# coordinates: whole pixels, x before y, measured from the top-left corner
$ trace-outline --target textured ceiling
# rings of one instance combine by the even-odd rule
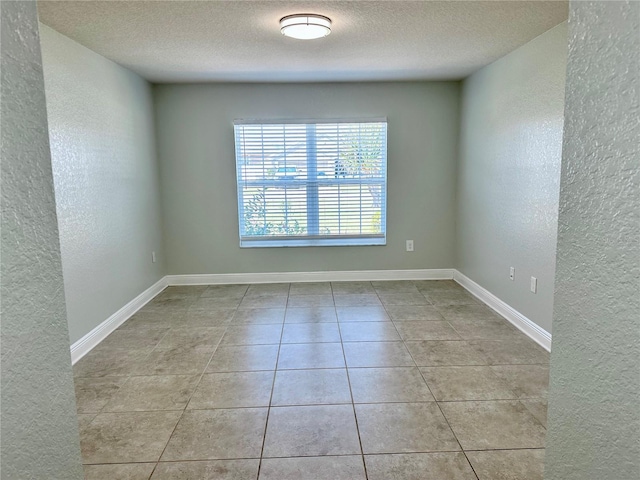
[[[567,1],[255,1],[59,1],[39,0],[40,21],[91,49],[155,82],[232,81],[339,81],[460,79],[513,50],[567,18]],[[283,16],[300,12],[324,14],[333,20],[333,34],[320,40],[302,41],[284,37],[279,32],[278,20]]]

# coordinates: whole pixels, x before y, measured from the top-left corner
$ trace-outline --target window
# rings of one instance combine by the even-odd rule
[[[240,247],[300,246],[333,245],[386,245],[386,176],[387,122],[378,120],[353,122],[305,122],[278,123],[236,122],[234,126],[235,133]]]

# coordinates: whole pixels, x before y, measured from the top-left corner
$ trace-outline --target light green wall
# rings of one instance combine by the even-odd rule
[[[396,269],[451,268],[454,260],[455,174],[459,113],[459,83],[428,83],[328,84],[247,84],[163,85],[155,87],[156,124],[161,168],[165,240],[169,273],[173,274]],[[233,128],[233,119],[388,117],[388,242],[386,246],[368,247],[325,247],[240,249],[238,245],[238,229]],[[404,251],[407,238],[415,240],[415,252]]]
[[[554,345],[551,361],[545,480],[638,480],[640,474],[640,2],[593,2],[571,1],[569,17],[569,54],[567,70],[566,108],[561,183],[554,320]]]
[[[563,118],[567,33],[566,21],[464,80],[463,91],[458,178],[457,247],[456,267],[464,274],[549,332],[551,332]],[[538,294],[530,293],[530,276],[538,278]],[[515,281],[509,281],[509,268],[516,268]]]
[[[78,340],[158,280],[164,275],[164,255],[162,243],[159,179],[155,142],[151,86],[139,76],[93,52],[46,26],[41,24],[41,35],[52,159],[70,337],[71,344]],[[158,263],[152,263],[151,251],[157,251]]]
[[[47,129],[46,109],[36,7],[36,1],[1,2],[0,6],[1,28],[1,172],[1,255],[0,293],[2,301],[0,331],[1,368],[0,405],[0,451],[1,479],[8,480],[50,479],[79,480],[83,478],[69,346],[57,221]]]

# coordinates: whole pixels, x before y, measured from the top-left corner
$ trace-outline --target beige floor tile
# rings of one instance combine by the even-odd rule
[[[96,416],[93,420],[81,433],[81,445],[83,462],[87,464],[145,462],[154,462],[158,460],[182,412],[171,411],[161,412],[103,413]]]
[[[549,375],[549,367],[546,365],[501,365],[492,367],[493,371],[509,385],[519,398],[546,398],[548,393]]]
[[[413,282],[418,289],[422,291],[447,290],[464,290],[463,287],[453,280],[419,280]]]
[[[188,307],[192,303],[196,301],[200,295],[172,294],[168,293],[166,294],[163,292],[156,296],[148,303],[144,306],[151,307],[160,307],[164,306],[175,307],[181,306],[184,307]]]
[[[465,365],[488,365],[488,360],[479,351],[467,342],[463,341],[407,341],[406,345],[418,366],[442,366]]]
[[[231,480],[256,480],[264,440],[264,455],[259,479],[333,480],[365,478],[360,441],[365,452],[369,480],[474,480],[474,474],[459,445],[466,449],[480,480],[541,480],[546,420],[549,354],[453,281],[387,281],[170,287],[161,293],[74,366],[82,448],[89,479],[147,479],[153,469],[153,479],[193,478]]]
[[[282,324],[272,325],[274,324],[266,325],[256,324],[254,325],[229,325],[221,341],[220,345],[246,345],[269,344],[279,344],[282,332]]]
[[[351,403],[351,396],[346,369],[313,369],[309,370],[281,370],[276,373],[272,402],[273,406],[302,405],[329,404]]]
[[[485,339],[492,340],[510,340],[527,339],[520,331],[503,319],[497,320],[449,320],[450,324],[463,339],[468,340],[481,340]]]
[[[440,305],[436,307],[443,317],[448,320],[462,320],[471,321],[494,320],[499,320],[506,321],[505,319],[489,308],[484,305],[479,304],[462,305]]]
[[[344,349],[347,365],[349,368],[363,367],[389,367],[416,366],[403,342],[360,342],[358,343],[344,343]]]
[[[402,454],[365,455],[368,479],[373,480],[476,480],[476,477],[464,454],[456,452],[449,452],[445,453],[424,453]]]
[[[405,322],[395,321],[396,328],[403,340],[408,341],[446,340],[460,340],[460,337],[448,322],[444,321],[409,321]]]
[[[544,449],[533,449],[531,450],[509,450],[487,451],[475,451],[467,452],[467,455],[475,471],[478,476],[479,480],[543,480],[544,466]]]
[[[191,328],[185,327],[180,327],[172,328],[162,339],[157,345],[156,349],[192,348],[213,348],[217,346],[225,332],[226,327],[222,326],[216,327],[195,327]]]
[[[319,406],[274,407],[270,410],[263,455],[269,457],[312,456],[361,454],[354,414],[352,405],[323,405]]]
[[[331,282],[332,290],[334,295],[364,294],[376,294],[375,290],[370,282],[362,281],[364,282]]]
[[[372,281],[372,285],[378,293],[383,294],[408,293],[419,293],[413,281]]]
[[[242,458],[258,458],[260,455],[266,423],[268,408],[239,408],[237,409],[193,410],[185,411],[172,436],[162,456],[162,461],[197,460],[227,459]]]
[[[434,398],[430,392],[422,376],[416,367],[396,367],[392,368],[349,368],[349,378],[354,402],[359,403],[404,402],[415,402],[434,401]]]
[[[441,408],[462,446],[466,450],[503,449],[536,448],[544,448],[545,429],[529,412],[520,402],[516,401],[505,400],[506,401],[454,402],[440,403]]]
[[[423,403],[395,403],[373,404],[359,404],[355,406],[362,447],[365,454],[381,453],[403,453],[460,450],[460,447],[440,410],[435,402]]]
[[[289,292],[290,287],[290,283],[267,283],[263,284],[254,284],[250,285],[247,294],[252,295],[258,295],[267,296],[272,295],[287,296]]]
[[[385,306],[394,305],[429,305],[430,303],[422,294],[418,292],[419,293],[405,293],[383,294],[379,294],[380,299]]]
[[[186,406],[189,399],[194,390],[199,379],[199,375],[156,375],[152,376],[131,376],[104,407],[103,412],[124,412],[166,410],[183,410]]]
[[[142,308],[146,311],[163,310],[178,310],[188,308],[199,297],[193,296],[184,296],[167,295],[163,296],[158,296],[153,299]]]
[[[333,296],[330,294],[323,295],[303,295],[291,296],[289,297],[287,307],[309,307],[330,306],[334,306],[333,300]]]
[[[382,306],[379,297],[375,294],[335,294],[333,296],[336,307],[355,307],[378,306]]]
[[[376,306],[356,306],[336,307],[336,311],[339,322],[388,322],[390,319],[385,310],[381,305]]]
[[[203,409],[249,407],[260,407],[269,405],[274,375],[274,371],[256,371],[252,372],[231,372],[204,374],[188,405],[188,409]]]
[[[202,461],[176,462],[159,462],[150,480],[255,480],[258,473],[259,459],[244,459],[242,460],[224,460]]]
[[[172,296],[176,298],[182,298],[190,296],[193,297],[197,297],[201,295],[208,287],[205,285],[186,285],[182,286],[170,286],[163,290],[160,295],[171,297]]]
[[[388,341],[401,341],[400,337],[395,327],[392,322],[340,322],[340,331],[343,342],[367,342],[371,341],[375,342]]]
[[[549,364],[549,353],[529,339],[524,338],[522,339],[498,340],[478,340],[468,342],[472,345],[486,357],[491,365],[533,364]]]
[[[126,349],[131,351],[154,348],[169,331],[169,327],[149,327],[147,328],[139,328],[134,330],[130,329],[118,329],[113,332],[99,344],[102,349],[114,348],[115,349]]]
[[[204,290],[204,288],[198,292],[182,292],[172,289],[176,287],[167,287],[161,292],[152,299],[152,301],[159,300],[179,299],[190,298],[194,300],[200,296]]]
[[[170,328],[180,323],[186,314],[183,313],[166,313],[161,311],[149,313],[145,313],[139,311],[130,318],[117,329],[120,330],[130,330],[143,329],[151,327],[162,328]]]
[[[178,322],[174,322],[174,326],[191,328],[196,327],[223,327],[229,325],[236,310],[235,308],[218,308],[216,309],[187,311],[186,315],[180,318]]]
[[[97,415],[96,413],[91,413],[89,414],[78,414],[77,416],[78,420],[78,424],[80,435],[86,429]]]
[[[196,348],[180,347],[181,348],[155,350],[139,364],[135,371],[135,375],[170,375],[174,374],[191,375],[199,374],[203,372],[213,353],[214,349],[209,347]]]
[[[307,307],[287,308],[285,316],[285,323],[326,323],[337,322],[336,312],[334,307],[330,306],[331,307]]]
[[[129,319],[117,329],[120,330],[133,331],[150,327],[169,329],[175,327],[180,326],[184,323],[186,314],[174,315],[167,315],[157,316],[154,314],[146,314],[138,313]]]
[[[306,343],[337,342],[341,342],[340,332],[336,321],[331,323],[309,323],[285,324],[282,337],[282,343]]]
[[[242,296],[230,295],[232,296],[209,297],[205,298],[201,297],[192,303],[189,307],[189,311],[206,311],[224,308],[237,308],[242,300]]]
[[[207,373],[218,372],[275,370],[276,364],[279,349],[279,345],[254,345],[250,346],[219,346],[216,350],[206,370]]]
[[[420,294],[419,290],[416,287],[412,282],[397,282],[391,281],[389,282],[373,282],[374,288],[378,294],[382,295],[397,294]]]
[[[237,297],[242,298],[248,290],[248,285],[235,285],[212,285],[208,286],[204,292],[200,296],[200,298],[220,298]]]
[[[285,369],[304,369],[327,368],[345,368],[345,362],[341,343],[310,343],[306,344],[281,344],[277,368],[280,370]]]
[[[548,404],[546,399],[538,398],[533,399],[529,399],[521,400],[521,402],[534,417],[547,429],[547,412]]]
[[[289,296],[306,295],[331,295],[332,293],[331,284],[328,282],[310,282],[306,283],[297,283],[291,284],[289,292]]]
[[[82,378],[78,377],[74,379],[76,400],[76,405],[78,413],[98,413],[125,382],[127,377],[106,377]]]
[[[284,322],[285,310],[284,308],[274,308],[268,309],[245,309],[237,310],[232,319],[232,324],[281,324]]]
[[[268,458],[263,460],[260,473],[259,480],[366,480],[362,457],[358,456],[336,456],[281,458]]]
[[[485,400],[514,399],[517,397],[504,381],[497,377],[488,366],[452,366],[450,367],[421,367],[420,370],[423,374],[432,393],[438,401]]]
[[[134,372],[138,366],[149,354],[150,350],[105,349],[104,349],[98,346],[79,361],[73,366],[73,372],[75,377],[94,377],[117,376],[127,376]]]
[[[444,319],[437,309],[433,306],[429,305],[387,305],[386,309],[392,320],[397,321],[443,321]]]
[[[133,463],[129,464],[94,465],[84,465],[84,480],[148,480],[155,467],[156,463]]]
[[[464,290],[434,290],[425,292],[424,294],[433,305],[471,305],[480,303],[474,296]]]
[[[189,307],[193,302],[191,299],[186,302],[172,304],[165,302],[162,304],[148,304],[140,309],[138,313],[145,314],[157,314],[163,316],[170,316],[174,315],[177,316],[184,315],[187,311]]]
[[[242,300],[238,308],[241,309],[268,308],[285,308],[287,304],[288,295],[266,295],[256,296],[247,294]]]

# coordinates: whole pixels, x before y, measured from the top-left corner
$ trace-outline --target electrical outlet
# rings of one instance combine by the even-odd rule
[[[530,287],[532,293],[537,293],[537,278],[532,276],[531,278],[531,282]]]
[[[154,251],[152,251],[151,255],[152,263],[156,263],[156,252]]]
[[[509,277],[511,281],[514,281],[515,277],[515,269],[514,267],[510,267],[510,272]]]
[[[409,252],[413,252],[414,250],[414,241],[412,240],[407,240],[406,243],[406,251]]]

